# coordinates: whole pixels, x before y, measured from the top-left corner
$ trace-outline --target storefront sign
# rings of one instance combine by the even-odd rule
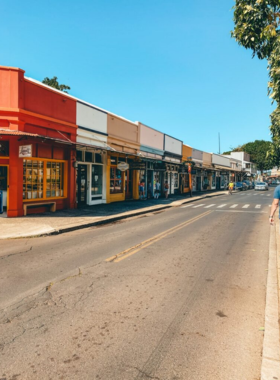
[[[125,171],[129,169],[129,164],[125,162],[119,162],[117,166],[118,169],[122,171]]]
[[[143,170],[147,167],[146,166],[145,162],[132,162],[130,165],[130,169],[137,170]]]
[[[32,157],[32,145],[25,145],[23,146],[19,146],[19,157]]]

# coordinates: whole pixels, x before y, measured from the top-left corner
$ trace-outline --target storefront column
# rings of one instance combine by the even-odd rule
[[[133,199],[138,200],[139,198],[139,187],[140,175],[140,171],[138,170],[133,170]]]
[[[9,190],[8,188],[9,196],[9,208],[7,212],[7,217],[14,217],[23,216],[23,159],[19,158],[19,143],[16,138],[10,138],[9,149],[9,153],[10,157],[9,162]]]
[[[71,209],[76,208],[77,208],[76,197],[76,170],[73,165],[73,164],[76,160],[76,152],[72,149],[69,154],[68,165],[68,179],[67,183],[68,187],[67,192],[67,207]]]

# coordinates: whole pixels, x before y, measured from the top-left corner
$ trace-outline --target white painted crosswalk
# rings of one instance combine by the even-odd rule
[[[208,204],[210,205],[202,204],[191,203],[186,205],[181,206],[181,208],[200,208],[202,207],[208,209],[234,209],[258,209],[256,210],[266,209],[267,207],[271,207],[271,205],[263,204],[265,205],[259,204],[243,204],[245,203],[239,204]]]

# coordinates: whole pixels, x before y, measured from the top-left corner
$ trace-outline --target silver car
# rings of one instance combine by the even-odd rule
[[[255,185],[255,190],[268,190],[268,184],[265,182],[256,182]]]

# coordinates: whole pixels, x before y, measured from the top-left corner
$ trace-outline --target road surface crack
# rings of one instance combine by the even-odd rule
[[[149,379],[161,380],[160,379],[160,378],[156,376],[152,376],[148,374],[142,370],[137,367],[132,367],[134,368],[142,375],[144,375],[140,377],[146,376],[145,377]]]
[[[32,251],[33,246],[30,247],[30,248],[24,251],[13,253],[3,256],[0,257],[1,261],[2,260],[6,258],[10,258],[9,257],[17,255],[26,253]]]

